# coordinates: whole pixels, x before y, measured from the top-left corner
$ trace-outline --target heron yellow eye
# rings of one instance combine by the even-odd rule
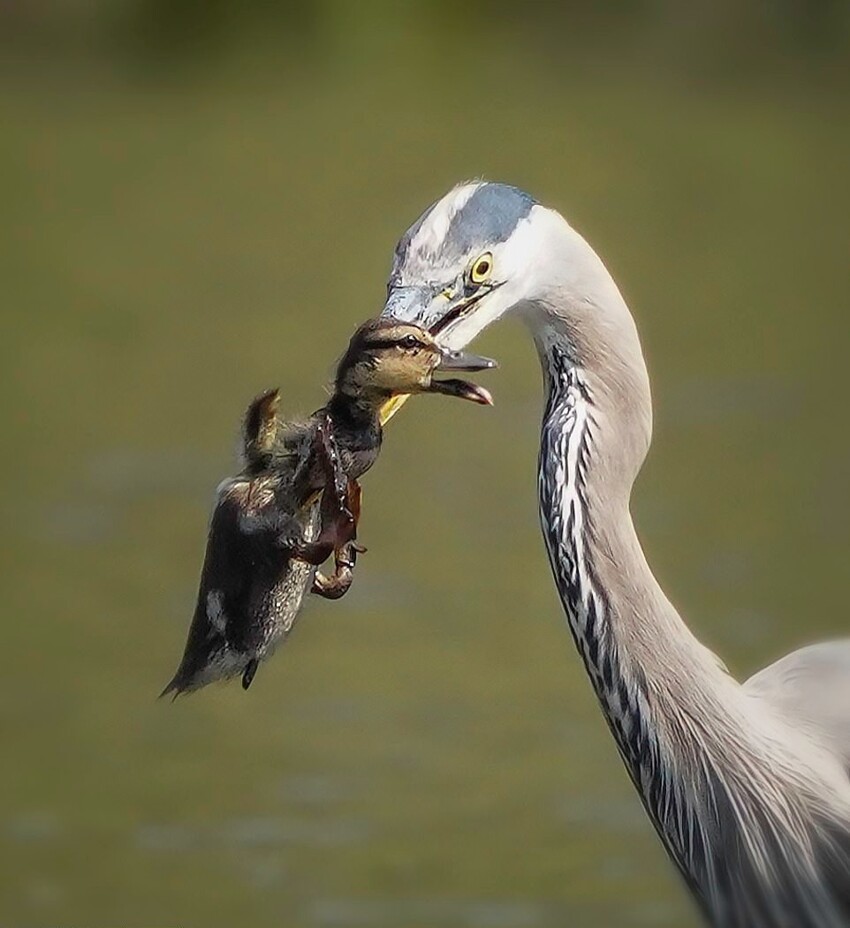
[[[470,270],[470,279],[473,284],[478,285],[482,284],[488,280],[491,275],[493,267],[493,257],[491,253],[485,252],[476,259],[473,263]]]

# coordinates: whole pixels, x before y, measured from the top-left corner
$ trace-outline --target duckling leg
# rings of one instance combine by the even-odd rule
[[[326,488],[323,492],[320,511],[321,530],[317,538],[309,542],[296,543],[292,548],[292,557],[316,566],[325,562],[331,555],[353,539],[356,532],[356,520],[348,508],[340,508],[334,494]]]
[[[342,466],[338,450],[329,423],[324,420],[317,428],[316,452],[325,473],[325,485],[323,489],[320,511],[321,530],[318,537],[313,541],[294,546],[293,557],[317,566],[355,537],[359,515],[360,489],[356,481],[349,481]]]
[[[353,542],[356,537],[356,533],[360,518],[361,513],[362,495],[362,488],[357,480],[353,479],[347,481],[347,486],[342,508],[342,512],[351,520],[351,535],[345,540]]]
[[[353,536],[349,540],[337,545],[335,549],[335,571],[329,578],[318,571],[314,578],[312,592],[325,598],[334,600],[343,597],[353,583],[353,575],[357,554],[365,552],[365,548],[355,542]],[[352,515],[354,522],[353,531],[355,533],[360,514],[361,490],[359,483],[353,479],[349,484],[345,509]]]
[[[324,496],[331,495],[337,507],[340,512],[349,510],[348,499],[350,491],[350,482],[342,464],[341,458],[329,417],[326,413],[317,426],[317,437],[315,450],[320,464],[324,471],[325,477]]]

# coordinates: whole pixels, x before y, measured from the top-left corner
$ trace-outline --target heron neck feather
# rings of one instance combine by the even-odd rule
[[[837,789],[816,756],[782,720],[754,702],[686,626],[656,580],[646,560],[629,512],[630,491],[646,450],[640,451],[642,427],[635,417],[637,406],[619,405],[594,357],[604,357],[604,345],[581,366],[565,319],[552,316],[534,329],[548,390],[539,467],[540,516],[551,565],[572,634],[627,769],[662,842],[705,912],[717,925],[789,924],[813,926],[845,924],[816,865],[809,828],[821,801],[800,789],[803,782],[822,783],[827,791]],[[772,855],[772,870],[763,869],[764,854]],[[849,797],[833,793],[840,809]],[[833,855],[833,847],[818,852]]]
[[[681,691],[703,694],[706,689],[729,695],[736,685],[723,670],[718,659],[695,638],[663,592],[647,562],[630,514],[631,489],[648,447],[647,423],[641,419],[642,402],[623,404],[599,371],[577,366],[563,324],[558,321],[535,333],[547,386],[547,406],[543,425],[539,477],[540,513],[551,562],[571,628],[606,712],[652,711],[654,702],[664,699],[667,692],[681,704]],[[622,706],[622,685],[633,695],[649,700],[640,706]],[[647,680],[646,667],[657,668],[657,675]]]

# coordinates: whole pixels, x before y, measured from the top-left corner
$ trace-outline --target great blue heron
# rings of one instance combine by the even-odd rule
[[[739,685],[718,658],[696,639],[666,597],[647,564],[629,512],[630,491],[650,445],[652,415],[648,377],[634,321],[609,272],[585,240],[557,213],[510,185],[477,182],[460,185],[430,207],[398,241],[389,283],[385,313],[429,327],[445,347],[459,349],[507,311],[522,315],[537,345],[547,390],[539,463],[539,509],[550,563],[574,640],[628,772],[660,837],[711,924],[727,928],[833,928],[850,925],[850,640],[818,645],[791,654]]]

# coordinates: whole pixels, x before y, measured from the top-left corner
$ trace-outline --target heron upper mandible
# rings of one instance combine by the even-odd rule
[[[717,658],[695,638],[660,588],[644,556],[628,510],[632,486],[650,445],[652,416],[649,382],[635,323],[609,272],[587,242],[557,213],[513,186],[476,181],[458,186],[426,210],[397,243],[384,313],[428,327],[446,348],[460,349],[491,323],[510,311],[523,317],[537,346],[547,391],[539,460],[539,511],[551,567],[577,648],[632,780],[663,843],[711,924],[728,928],[833,928],[850,925],[850,640],[812,646],[792,653],[740,685]]]

